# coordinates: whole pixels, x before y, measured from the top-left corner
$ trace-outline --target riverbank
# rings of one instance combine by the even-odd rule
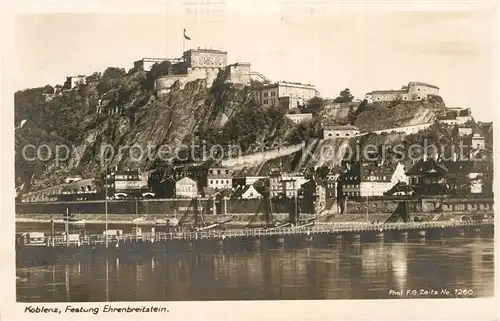
[[[324,224],[348,222],[378,222],[384,222],[390,217],[391,213],[369,213],[368,215],[364,214],[333,214],[321,215],[316,222],[319,224]],[[133,225],[148,226],[155,225],[156,219],[173,219],[171,218],[181,219],[180,215],[167,214],[138,216],[135,214],[108,214],[108,224]],[[53,221],[57,224],[64,223],[61,214],[16,214],[16,223],[42,223],[46,224]],[[206,222],[213,222],[231,220],[230,225],[244,226],[253,218],[255,220],[254,214],[238,214],[216,215],[208,215],[206,214],[202,216]],[[474,215],[479,213],[467,212],[457,212],[453,213],[433,214],[425,213],[416,213],[412,216],[418,216],[425,220],[436,220],[440,221],[459,220],[464,216]],[[103,214],[83,214],[78,217],[85,221],[86,224],[94,224],[98,225],[106,222],[106,216]],[[288,219],[288,214],[274,214],[273,217],[279,221],[284,221]],[[313,217],[309,214],[301,214],[299,219],[305,219]],[[494,212],[485,212],[484,215],[492,217]],[[187,221],[191,221],[193,219],[191,214]],[[261,221],[263,216],[255,221]]]
[[[154,226],[156,220],[160,219],[164,220],[173,218],[180,219],[181,215],[173,215],[171,214],[138,216],[134,214],[108,214],[107,220],[108,224],[147,226]],[[251,219],[256,223],[265,221],[262,213],[260,217],[256,218],[251,214],[205,215],[202,216],[206,222],[214,222],[230,220],[230,222],[224,225],[239,227],[247,225]],[[56,224],[63,224],[64,222],[60,214],[16,214],[16,223],[49,224],[52,220]],[[366,223],[366,215],[348,214],[345,215],[333,214],[331,215],[324,215],[317,219],[317,224],[326,224],[348,222],[358,222]],[[103,214],[83,214],[76,218],[84,220],[86,225],[103,225],[106,221],[106,216]],[[384,222],[391,214],[373,214],[369,216],[370,221],[375,221]],[[274,214],[273,217],[279,221],[286,221],[288,218],[288,214]],[[302,214],[298,219],[309,219],[313,216],[309,214]],[[191,214],[186,223],[191,222],[193,218]]]

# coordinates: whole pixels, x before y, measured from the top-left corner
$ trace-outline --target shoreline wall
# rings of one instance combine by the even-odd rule
[[[140,215],[181,214],[188,212],[192,213],[215,214],[254,214],[258,212],[265,212],[265,204],[259,199],[248,200],[220,199],[209,199],[205,198],[196,200],[186,199],[140,200],[116,200],[108,201],[108,214],[136,214]],[[352,214],[365,214],[368,203],[368,213],[393,213],[400,202],[407,201],[411,212],[424,212],[431,213],[448,212],[493,211],[494,203],[493,197],[475,198],[471,197],[455,198],[420,198],[389,197],[370,200],[366,203],[366,200],[350,200],[346,202],[338,201],[340,206],[344,206],[348,209],[343,213]],[[16,203],[16,214],[28,214],[32,213],[45,214],[64,214],[67,208],[71,214],[99,214],[105,212],[105,203],[102,199],[98,201],[73,202],[33,203]],[[276,214],[287,214],[293,212],[294,204],[290,199],[272,199],[272,212]],[[311,212],[311,199],[299,199],[299,206],[304,214]],[[329,199],[327,203],[327,208],[331,208],[335,200]],[[331,210],[332,214],[337,211]]]

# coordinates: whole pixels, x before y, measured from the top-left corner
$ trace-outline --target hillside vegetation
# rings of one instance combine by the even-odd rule
[[[109,168],[150,170],[188,164],[207,159],[202,149],[195,149],[195,159],[191,158],[190,149],[193,145],[204,143],[207,149],[215,145],[223,146],[218,152],[226,157],[231,156],[231,146],[238,145],[244,154],[300,143],[314,147],[311,155],[304,158],[301,151],[239,169],[240,173],[264,175],[273,168],[291,171],[328,166],[333,167],[338,166],[345,148],[353,140],[321,141],[322,127],[326,125],[354,124],[364,132],[432,121],[446,110],[443,100],[437,96],[423,102],[397,102],[369,104],[362,102],[353,102],[351,93],[346,88],[334,101],[315,97],[299,112],[310,112],[314,115],[311,121],[296,125],[286,117],[287,110],[279,106],[262,108],[257,99],[259,83],[254,83],[250,86],[227,84],[222,73],[213,84],[206,84],[206,80],[198,80],[188,83],[182,90],[177,82],[168,94],[157,97],[154,90],[154,79],[169,72],[169,65],[154,65],[150,72],[134,71],[126,72],[122,69],[110,67],[101,74],[96,73],[87,78],[87,82],[72,89],[48,86],[15,92],[15,123],[17,127],[25,119],[24,125],[16,130],[15,137],[16,159],[16,186],[24,186],[24,191],[33,190],[62,183],[67,176],[80,175],[84,178],[96,177],[104,173],[106,164]],[[23,148],[29,145],[39,146],[47,145],[53,153],[58,145],[68,146],[71,152],[70,156],[58,163],[49,157],[33,161],[23,158]],[[172,150],[181,145],[185,146],[178,152],[184,161],[170,161],[160,160],[155,156],[160,146],[169,146]],[[361,143],[373,142],[377,145],[403,140],[401,134],[366,135]],[[118,154],[119,148],[140,145],[147,153],[151,146],[153,153],[139,160],[125,148],[122,155]],[[106,163],[102,162],[101,153],[103,145],[112,146],[116,154]],[[318,154],[319,148],[329,147],[332,157]],[[419,140],[422,136],[417,135],[410,141]],[[46,94],[53,98],[46,100]]]
[[[358,127],[362,131],[373,131],[383,129],[413,125],[431,122],[435,120],[437,116],[445,115],[446,111],[446,107],[441,97],[437,96],[431,96],[427,101],[403,101],[381,102],[376,102],[365,106],[367,107],[358,109],[358,114],[353,124]]]
[[[20,91],[15,94],[15,125],[26,119],[24,126],[16,131],[16,186],[24,184],[26,189],[36,189],[61,183],[66,176],[78,174],[88,178],[103,174],[105,167],[101,159],[101,149],[105,144],[113,146],[116,155],[107,163],[109,168],[146,170],[169,165],[154,156],[160,146],[170,146],[172,150],[181,145],[186,146],[178,153],[189,163],[187,148],[196,143],[205,141],[207,150],[215,143],[224,147],[221,153],[228,153],[230,144],[238,144],[244,153],[258,146],[265,148],[279,137],[285,145],[296,137],[294,124],[285,117],[286,111],[277,107],[261,108],[256,98],[255,87],[227,84],[220,76],[211,86],[206,86],[205,80],[192,81],[181,90],[175,83],[170,93],[157,97],[154,92],[151,80],[159,74],[157,68],[147,73],[141,72],[126,74],[115,67],[115,73],[104,72],[103,76],[97,75],[88,83],[69,90],[55,88],[57,93],[52,100],[46,102],[44,94],[55,92],[51,86]],[[48,145],[54,152],[56,145],[67,145],[72,151],[71,156],[66,160],[56,164],[53,159],[29,161],[22,156],[23,148],[30,144],[35,146]],[[147,146],[153,146],[153,157],[145,157],[139,161],[125,149],[122,156],[118,157],[118,148],[138,144],[147,152]],[[105,103],[100,114],[96,111]],[[201,150],[196,155],[202,158]]]

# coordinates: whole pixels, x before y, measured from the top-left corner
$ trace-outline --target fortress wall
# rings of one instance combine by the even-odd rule
[[[433,124],[431,123],[423,123],[425,124],[420,124],[407,126],[392,128],[374,131],[373,133],[377,134],[386,133],[390,133],[394,131],[396,132],[410,134],[414,134],[431,126]]]
[[[439,89],[433,87],[422,85],[410,85],[408,89],[408,93],[410,101],[411,100],[417,100],[424,99],[429,95],[439,95]]]
[[[225,72],[225,82],[228,83],[241,84],[246,85],[250,85],[250,63],[237,63],[232,65],[227,66]]]
[[[211,85],[214,79],[216,78],[218,71],[208,70],[202,68],[189,70],[189,74],[173,75],[169,75],[161,77],[155,80],[155,89],[158,94],[165,94],[169,92],[171,87],[176,81],[180,81],[180,88],[183,89],[186,84],[190,82],[194,81],[198,79],[207,79],[207,84]]]
[[[231,167],[234,169],[241,168],[247,166],[253,166],[256,164],[264,162],[272,159],[291,154],[298,151],[302,149],[304,145],[303,143],[299,144],[275,149],[267,151],[255,153],[250,154],[239,157],[223,160],[222,163],[223,166]]]

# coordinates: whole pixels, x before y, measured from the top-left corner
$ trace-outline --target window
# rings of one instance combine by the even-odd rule
[[[420,91],[420,88],[417,88],[417,91]]]
[[[218,180],[215,180],[215,184],[218,184]]]
[[[271,91],[271,96],[275,96],[276,92],[274,90],[272,93]]]
[[[209,170],[209,173],[212,174],[213,174],[213,170]]]
[[[213,184],[213,180],[210,180],[210,184]]]
[[[217,170],[217,174],[220,175],[221,173],[221,171],[219,170]]]
[[[266,98],[264,101],[264,104],[268,104],[268,100]]]
[[[266,91],[263,95],[264,97],[268,97],[268,93]]]
[[[275,103],[275,99],[271,99],[271,103]]]
[[[327,135],[330,137],[333,135],[330,133]]]
[[[226,170],[225,173],[228,174],[229,174],[229,170]]]

